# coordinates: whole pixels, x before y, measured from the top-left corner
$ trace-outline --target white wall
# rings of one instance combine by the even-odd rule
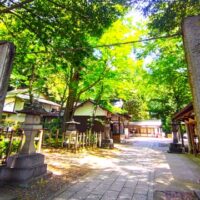
[[[94,106],[95,105],[90,102],[85,102],[87,103],[83,104],[83,106],[78,107],[76,110],[74,115],[77,116],[92,116],[93,114]],[[103,108],[98,107],[96,111],[96,114],[94,115],[99,116],[107,116],[107,111],[102,109]]]

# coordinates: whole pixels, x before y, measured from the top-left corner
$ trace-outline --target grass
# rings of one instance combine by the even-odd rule
[[[200,155],[196,155],[196,156],[192,154],[184,154],[185,157],[189,159],[195,163],[200,167]]]

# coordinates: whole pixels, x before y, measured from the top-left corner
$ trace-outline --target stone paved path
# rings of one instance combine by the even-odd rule
[[[167,139],[158,139],[136,138],[128,141],[128,144],[118,146],[122,150],[115,158],[111,158],[110,166],[105,166],[105,168],[89,175],[58,194],[55,193],[54,200],[151,200],[155,199],[153,196],[153,192],[157,190],[161,191],[165,190],[186,191],[190,191],[194,189],[200,189],[198,182],[200,179],[200,169],[193,163],[192,163],[186,158],[181,155],[171,154],[166,153],[168,148],[167,144],[171,141]]]

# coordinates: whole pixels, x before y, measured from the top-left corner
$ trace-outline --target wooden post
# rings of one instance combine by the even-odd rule
[[[102,137],[101,139],[102,133],[100,131],[99,138],[99,147],[103,146],[101,145]]]
[[[4,41],[0,41],[0,117],[1,119],[2,110],[3,112],[3,107],[7,90],[9,80],[12,69],[12,61],[13,63],[15,49],[13,44],[9,42]]]
[[[96,131],[95,136],[95,147],[99,146],[98,145],[98,135]]]
[[[181,123],[180,122],[179,129],[181,139],[182,147],[184,147],[184,143],[183,132]]]
[[[192,146],[191,135],[188,122],[189,121],[185,120],[185,126],[188,140],[188,152],[191,153],[192,153]]]
[[[56,142],[56,146],[58,143],[59,131],[59,129],[57,129],[56,132],[56,140],[55,138]]]
[[[190,84],[192,91],[193,99],[193,103],[195,115],[195,117],[197,124],[197,135],[200,136],[200,77],[200,27],[200,16],[191,16],[193,17],[188,17],[184,19],[182,28],[183,32],[183,36],[185,51],[185,53],[188,65],[188,69]]]
[[[61,147],[63,147],[64,141],[64,137],[65,133],[63,131],[62,133],[62,140]]]

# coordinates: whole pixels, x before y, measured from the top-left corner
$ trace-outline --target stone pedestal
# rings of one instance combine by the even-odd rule
[[[102,143],[101,147],[104,148],[110,148],[110,149],[114,148],[114,146],[113,139],[105,139],[101,141],[103,142]]]
[[[178,136],[179,122],[178,124],[175,120],[174,122],[173,120],[172,125],[173,141],[173,143],[170,143],[169,150],[168,152],[171,153],[181,153],[183,152],[183,148],[181,143],[180,145],[178,142]]]
[[[28,154],[20,155],[20,154],[9,157],[7,161],[7,165],[4,167],[0,168],[0,181],[4,183],[13,184],[25,185],[27,184],[35,178],[42,176],[46,174],[47,174],[47,166],[44,162],[44,155],[36,153],[32,153],[34,154]]]
[[[173,143],[170,143],[169,149],[168,153],[183,153],[184,151],[184,147],[183,149],[182,144],[176,143],[177,144]]]

